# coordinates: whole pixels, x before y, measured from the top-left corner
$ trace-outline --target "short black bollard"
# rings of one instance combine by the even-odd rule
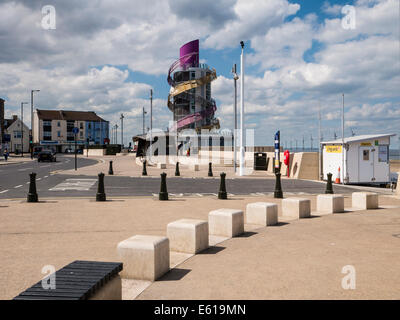
[[[27,202],[38,202],[38,196],[36,188],[36,173],[33,172],[29,174],[30,178],[29,192],[28,193],[27,198]]]
[[[328,179],[327,182],[325,194],[331,194],[335,193],[333,191],[332,178],[332,174],[330,173],[328,173],[327,176]]]
[[[164,171],[161,175],[161,183],[159,196],[159,200],[168,200],[168,194],[167,190],[166,177],[167,175]]]
[[[142,176],[147,176],[147,172],[146,167],[147,162],[148,161],[144,160],[143,165]]]
[[[280,173],[276,173],[276,181],[275,185],[274,198],[283,198],[283,194],[281,184],[281,175]]]
[[[179,163],[180,162],[176,162],[175,176],[180,176]]]
[[[220,187],[218,195],[218,199],[227,199],[227,195],[225,181],[226,174],[222,172],[220,175],[221,178],[220,183]]]
[[[209,177],[213,177],[212,167],[212,163],[210,161],[209,166],[208,175]]]
[[[98,188],[96,196],[96,201],[106,201],[106,197],[104,185],[104,173],[99,173],[98,176]]]
[[[113,161],[109,161],[109,169],[108,173],[109,175],[113,175]]]

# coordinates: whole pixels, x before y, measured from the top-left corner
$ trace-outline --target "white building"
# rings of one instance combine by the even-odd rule
[[[7,143],[7,147],[9,152],[16,152],[16,150],[19,154],[22,150],[27,153],[29,152],[29,137],[30,131],[28,127],[24,124],[22,122],[15,114],[12,119],[5,119],[5,134],[9,135],[10,139]]]
[[[332,180],[335,181],[340,168],[340,182],[347,184],[384,184],[390,182],[390,175],[389,152],[390,138],[396,134],[378,134],[376,135],[363,135],[344,138],[344,148],[341,139],[330,141],[321,142],[321,147],[322,151],[321,155],[323,179],[327,181],[327,174],[332,173]]]

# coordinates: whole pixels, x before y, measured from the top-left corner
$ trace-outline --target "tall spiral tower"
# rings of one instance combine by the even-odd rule
[[[175,131],[179,131],[183,129],[194,129],[199,132],[202,129],[220,129],[219,121],[215,117],[216,105],[215,100],[211,98],[211,82],[217,78],[215,69],[211,69],[208,65],[199,63],[199,40],[194,40],[183,45],[180,49],[180,57],[170,67],[168,73],[168,82],[171,87],[168,99],[168,107],[173,113],[173,119],[177,124],[169,130]]]

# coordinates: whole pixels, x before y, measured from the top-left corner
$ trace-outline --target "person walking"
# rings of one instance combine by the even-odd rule
[[[8,159],[9,154],[7,149],[5,149],[4,154],[3,154],[6,162]]]

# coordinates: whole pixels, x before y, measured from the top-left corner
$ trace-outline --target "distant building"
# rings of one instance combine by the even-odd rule
[[[5,100],[1,98],[0,99],[0,145],[4,144],[3,143],[4,127],[4,104]]]
[[[8,137],[4,145],[4,148],[7,148],[9,152],[21,153],[23,147],[23,152],[29,153],[29,136],[30,132],[29,127],[22,123],[21,119],[18,119],[18,116],[14,115],[12,119],[4,119],[4,136]]]
[[[109,122],[101,118],[94,112],[55,110],[42,110],[36,109],[34,113],[33,122],[33,144],[38,145],[55,146],[57,152],[63,152],[68,148],[74,148],[74,137],[73,128],[76,127],[80,130],[77,136],[77,145],[82,149],[86,144],[88,138],[89,144],[103,145],[109,138]]]

